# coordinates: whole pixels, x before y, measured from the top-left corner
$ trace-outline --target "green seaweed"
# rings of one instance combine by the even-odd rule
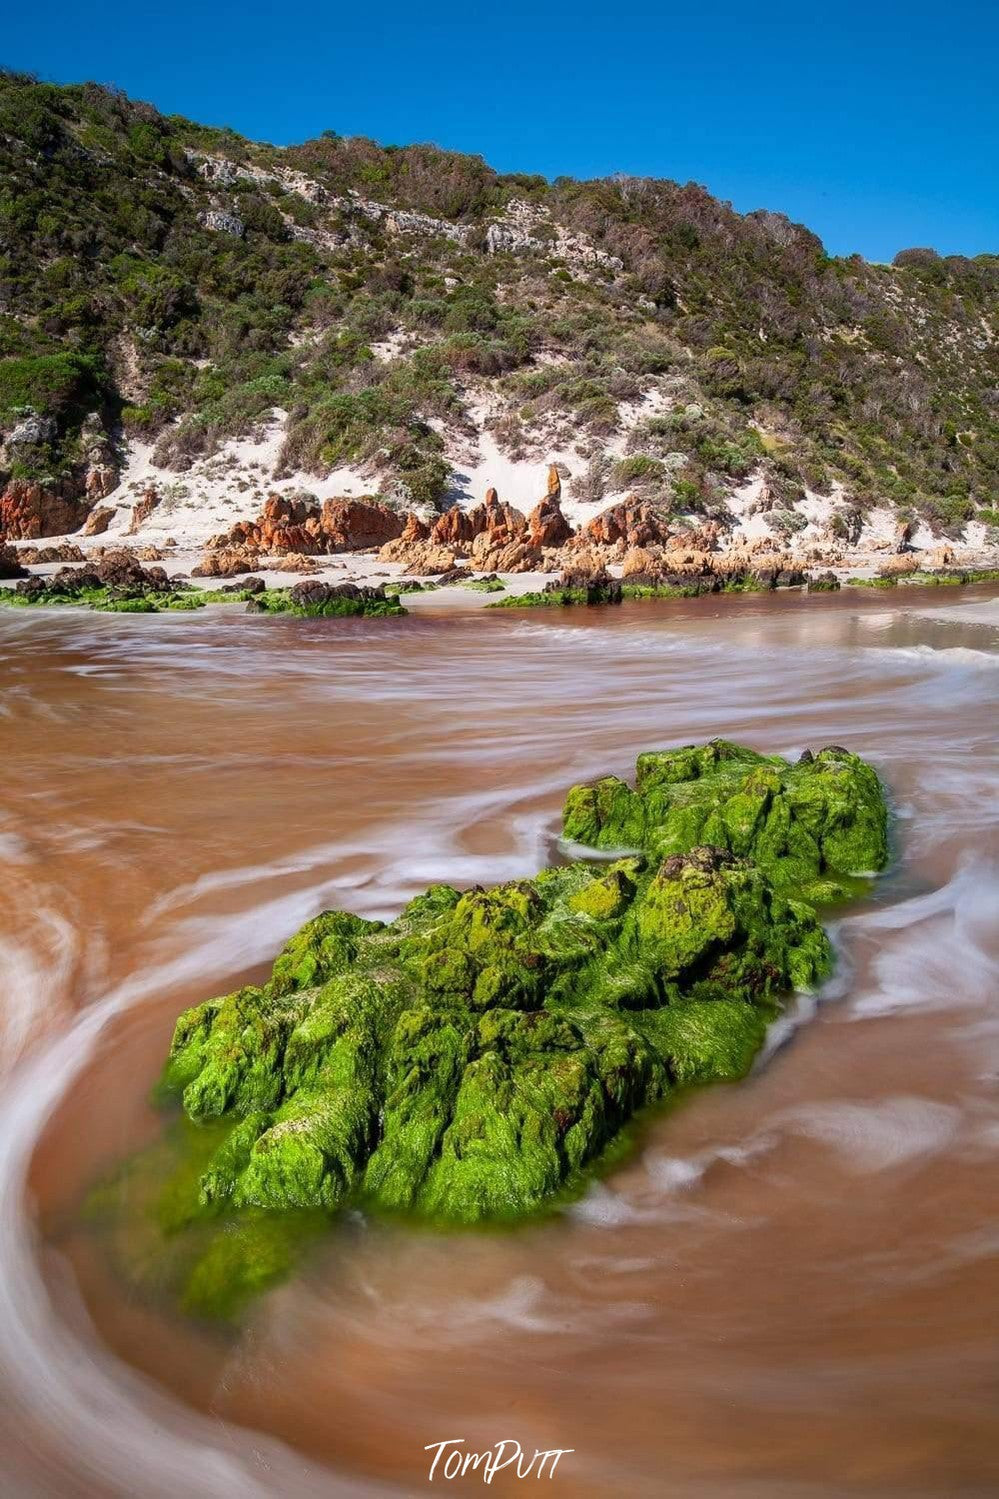
[[[599,849],[638,849],[657,859],[684,852],[699,844],[709,844],[755,862],[778,888],[793,889],[802,897],[824,903],[856,893],[852,877],[879,871],[887,862],[887,812],[877,773],[859,757],[835,746],[805,756],[796,764],[717,740],[705,746],[646,753],[638,757],[635,789],[614,775],[570,788],[563,810],[563,836],[571,842]]]
[[[382,594],[374,596],[375,590],[358,590],[358,596],[336,595],[314,603],[301,603],[293,600],[291,590],[270,589],[248,600],[247,608],[252,612],[312,618],[329,617],[396,617],[407,613],[395,597]]]
[[[111,587],[102,586],[69,592],[56,588],[49,588],[28,594],[19,593],[12,589],[0,589],[0,605],[11,607],[76,607],[102,612],[135,613],[155,613],[161,610],[187,610],[202,607],[204,603],[193,594],[167,591],[141,592],[125,594]]]
[[[832,748],[797,764],[718,741],[639,756],[636,790],[613,777],[571,789],[566,804],[566,833],[606,849],[625,843],[643,850],[598,866],[578,861],[491,888],[430,887],[389,923],[326,911],[297,931],[278,956],[268,980],[194,1006],[179,1018],[156,1096],[159,1105],[184,1111],[165,1137],[121,1169],[142,1188],[118,1193],[118,1216],[139,1213],[141,1225],[128,1242],[136,1281],[172,1295],[196,1315],[228,1317],[287,1271],[321,1226],[347,1206],[446,1227],[515,1223],[547,1210],[582,1189],[590,1173],[620,1156],[636,1114],[698,1085],[739,1078],[748,1070],[789,989],[811,989],[830,971],[831,949],[807,894],[837,898],[850,890],[849,872],[883,866],[886,812],[876,773],[855,756]],[[98,1192],[94,1210],[116,1215]]]

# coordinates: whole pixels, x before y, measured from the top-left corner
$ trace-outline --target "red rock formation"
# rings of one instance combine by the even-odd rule
[[[161,498],[156,488],[152,485],[142,495],[133,508],[129,527],[126,534],[134,535],[158,506]]]
[[[586,526],[584,534],[589,542],[607,546],[622,540],[628,547],[641,547],[665,544],[670,535],[669,519],[646,502],[640,502],[632,495],[597,515]]]
[[[500,502],[496,488],[489,488],[486,493],[484,505],[485,515],[485,530],[492,545],[497,546],[523,537],[527,529],[527,521],[523,513],[508,504]]]
[[[257,551],[246,546],[235,546],[214,550],[210,550],[205,553],[199,565],[192,569],[192,575],[198,577],[219,577],[226,578],[253,571],[261,562]]]
[[[310,556],[363,549],[379,546],[401,535],[407,523],[399,514],[383,504],[366,500],[343,498],[326,500],[320,510],[314,501],[274,494],[268,497],[260,517],[255,521],[239,521],[226,532],[212,538],[208,544],[209,550],[251,549],[274,553],[291,553]],[[422,526],[415,516],[412,524]]]
[[[532,510],[527,523],[528,539],[531,545],[538,548],[562,546],[573,534],[571,526],[563,514],[557,494],[550,493]],[[550,472],[558,478],[557,472],[553,468]]]
[[[383,504],[350,499],[328,499],[322,504],[321,527],[322,535],[329,551],[348,551],[380,546],[400,536],[404,528],[404,522],[399,514]]]
[[[413,512],[409,512],[406,517],[405,524],[398,541],[409,544],[427,541],[431,535],[431,528]]]
[[[485,572],[516,573],[541,570],[543,558],[541,552],[522,537],[496,542],[491,539],[490,533],[482,533],[476,538],[472,548],[472,561],[477,570]]]
[[[477,535],[486,528],[486,514],[484,506],[479,506],[470,511],[463,510],[460,506],[453,506],[439,517],[432,528],[431,535],[434,542],[444,546],[464,548],[472,543]]]
[[[547,488],[546,498],[550,500],[560,501],[561,493],[561,479],[556,465],[550,465],[548,469]]]
[[[0,530],[12,539],[35,539],[47,536],[62,535],[78,530],[86,518],[89,507],[85,500],[79,499],[77,482],[68,478],[47,485],[27,480],[11,480],[0,497]]]
[[[407,573],[416,576],[422,575],[435,576],[449,571],[455,567],[456,559],[454,550],[438,544],[431,538],[407,538],[404,532],[401,536],[387,543],[378,550],[379,560],[403,564]]]

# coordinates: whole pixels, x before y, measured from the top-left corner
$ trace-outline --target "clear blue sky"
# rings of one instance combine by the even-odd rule
[[[0,43],[3,63],[51,80],[111,82],[161,108],[284,145],[332,129],[397,144],[424,141],[481,154],[497,168],[586,177],[620,171],[698,181],[742,211],[762,206],[783,211],[820,233],[829,251],[886,259],[908,245],[931,245],[945,253],[999,252],[999,7],[994,0],[862,0],[820,4],[718,0],[594,5],[591,0],[454,0],[308,5],[171,0],[155,5],[50,2],[12,7]]]

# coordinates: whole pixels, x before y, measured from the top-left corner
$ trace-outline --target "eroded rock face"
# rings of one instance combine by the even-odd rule
[[[562,511],[559,499],[560,487],[557,470],[551,469],[559,486],[555,493],[551,492],[532,510],[527,522],[527,537],[530,545],[536,548],[557,548],[565,544],[573,534],[572,528]]]
[[[879,571],[881,576],[898,576],[917,571],[920,565],[919,560],[914,552],[905,552],[892,555],[884,559],[880,566]]]
[[[631,496],[597,515],[587,525],[583,533],[588,542],[600,545],[611,545],[620,541],[627,547],[647,546],[651,544],[664,544],[670,536],[669,519],[646,502],[639,501]]]
[[[437,576],[451,571],[456,565],[456,554],[452,548],[436,540],[436,526],[432,532],[430,526],[411,511],[400,536],[380,547],[378,555],[380,560],[404,564],[408,576]]]
[[[315,499],[271,494],[265,503],[261,516],[255,521],[238,522],[227,532],[212,539],[208,549],[223,550],[248,547],[261,552],[292,552],[304,555],[322,555],[380,546],[400,536],[406,523],[403,517],[386,505],[368,500],[344,498],[327,499],[320,505]]]
[[[596,587],[601,589],[609,586],[613,581],[599,552],[593,548],[576,553],[563,569],[557,585],[548,585],[571,589]]]
[[[226,578],[252,572],[260,565],[260,553],[255,549],[243,546],[225,548],[206,552],[201,561],[192,571],[192,576],[212,578]]]
[[[13,539],[37,539],[47,536],[64,535],[78,530],[88,516],[89,504],[79,496],[79,487],[75,480],[68,478],[47,484],[26,480],[11,480],[0,496],[0,531]]]
[[[514,507],[500,501],[496,488],[489,488],[486,492],[484,505],[485,519],[483,530],[488,537],[491,546],[500,546],[523,537],[527,530],[527,521],[523,513]]]
[[[380,546],[398,537],[403,531],[405,522],[397,512],[382,504],[349,499],[323,501],[320,526],[330,551],[348,551]]]
[[[19,553],[20,560],[27,565],[35,565],[59,562],[63,563],[84,562],[87,556],[75,543],[63,542],[56,545],[50,546],[20,548]]]
[[[483,572],[516,573],[540,570],[542,563],[542,553],[525,539],[493,540],[491,532],[483,532],[476,539],[471,548],[471,559],[476,569]]]
[[[406,557],[402,559],[406,562],[405,573],[409,576],[439,577],[450,573],[455,569],[457,560],[454,552],[444,547],[438,547],[428,542],[412,544]]]
[[[151,486],[142,495],[133,508],[131,519],[127,534],[134,535],[160,504],[161,497],[156,488]]]
[[[478,534],[486,527],[485,506],[479,506],[470,511],[463,510],[458,506],[454,506],[442,514],[434,524],[431,534],[434,542],[440,545],[463,549],[470,545]]]

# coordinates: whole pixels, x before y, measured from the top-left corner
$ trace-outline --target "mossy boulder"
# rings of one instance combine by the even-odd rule
[[[643,753],[637,760],[635,788],[613,775],[572,787],[563,809],[563,836],[572,843],[612,851],[642,850],[655,860],[686,852],[703,843],[753,861],[776,887],[794,891],[803,898],[824,901],[853,893],[853,878],[881,870],[887,862],[887,807],[876,771],[857,756],[837,746],[807,753],[795,764],[717,739],[706,745]]]
[[[597,874],[579,863],[491,889],[432,888],[387,925],[335,912],[318,917],[290,941],[263,988],[244,988],[188,1012],[179,1020],[162,1086],[195,1122],[231,1118],[236,1125],[201,1174],[199,1192],[204,1207],[333,1209],[352,1199],[452,1223],[517,1218],[535,1211],[595,1157],[636,1110],[665,1096],[679,1082],[737,1075],[748,1066],[783,990],[816,982],[828,964],[827,942],[811,911],[776,893],[757,869],[718,850],[702,849],[647,867],[632,859]],[[723,1002],[724,1025],[712,1026],[703,1007]]]
[[[611,778],[570,792],[566,828],[594,844],[633,843],[644,851],[598,865],[578,861],[491,888],[430,887],[388,924],[337,911],[322,913],[296,933],[278,956],[267,981],[200,1004],[180,1017],[159,1089],[159,1101],[181,1105],[182,1117],[136,1174],[122,1200],[139,1203],[162,1240],[170,1286],[193,1311],[226,1313],[282,1273],[319,1221],[349,1205],[454,1226],[523,1220],[581,1188],[589,1170],[611,1155],[636,1113],[693,1085],[738,1078],[748,1070],[787,991],[814,986],[830,969],[830,947],[812,905],[798,897],[803,882],[827,889],[831,874],[884,863],[884,804],[875,772],[845,751],[828,750],[797,765],[718,743],[640,756],[636,791]]]

